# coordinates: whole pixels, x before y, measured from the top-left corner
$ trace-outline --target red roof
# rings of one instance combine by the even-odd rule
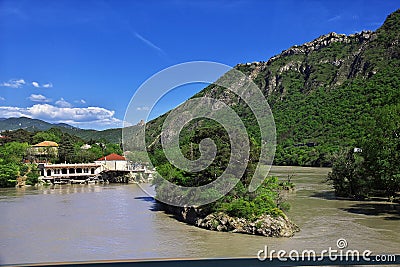
[[[126,158],[117,154],[113,153],[111,154],[110,154],[106,156],[99,158],[98,161],[106,161],[104,160],[112,161],[116,161],[121,160],[125,161],[126,159]]]

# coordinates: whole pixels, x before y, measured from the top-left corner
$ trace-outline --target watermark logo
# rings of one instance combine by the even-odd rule
[[[163,70],[154,75],[142,84],[136,91],[129,104],[125,114],[122,140],[124,151],[139,151],[144,154],[145,160],[153,167],[147,151],[150,144],[146,144],[146,127],[130,127],[138,122],[138,111],[146,121],[159,100],[170,91],[181,86],[196,83],[205,83],[211,85],[211,90],[223,90],[223,96],[235,96],[231,99],[237,99],[248,106],[254,116],[260,132],[261,142],[259,161],[248,188],[250,192],[255,191],[261,184],[269,172],[275,154],[276,140],[276,132],[274,120],[271,110],[262,92],[250,78],[238,70],[229,66],[215,62],[196,61],[176,65]],[[178,199],[170,197],[169,194],[157,194],[145,192],[160,201],[175,206],[199,206],[213,202],[225,195],[234,187],[245,172],[249,159],[250,145],[248,133],[242,119],[231,106],[226,103],[219,97],[212,97],[217,94],[210,93],[198,98],[192,98],[166,114],[162,124],[162,130],[160,136],[153,136],[151,142],[161,141],[163,153],[170,163],[178,169],[194,173],[204,170],[214,161],[217,152],[217,148],[211,136],[200,141],[199,148],[201,156],[197,160],[188,159],[182,154],[179,144],[180,131],[193,120],[204,119],[212,120],[223,126],[229,137],[231,151],[229,164],[221,175],[208,184],[196,187],[185,187],[177,185],[161,177],[163,190],[182,197]]]
[[[347,240],[343,238],[340,238],[338,239],[336,244],[339,249],[343,249],[347,247],[348,246],[347,241]]]
[[[264,249],[258,251],[257,256],[258,260],[263,261],[267,260],[271,261],[276,260],[284,262],[287,261],[309,261],[320,262],[326,259],[330,261],[353,262],[358,262],[362,261],[367,262],[396,262],[396,255],[391,254],[389,255],[378,255],[372,256],[372,251],[368,250],[363,251],[346,249],[348,246],[347,240],[343,238],[339,238],[336,243],[336,247],[328,247],[328,249],[325,249],[318,252],[314,250],[290,250],[292,251],[270,249],[266,244]]]

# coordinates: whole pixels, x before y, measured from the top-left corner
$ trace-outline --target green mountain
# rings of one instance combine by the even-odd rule
[[[330,33],[302,45],[296,45],[271,58],[265,62],[239,64],[234,67],[249,76],[261,89],[272,109],[276,124],[278,145],[275,157],[275,164],[313,166],[329,166],[332,161],[332,154],[343,147],[356,147],[359,139],[368,135],[365,126],[379,109],[388,105],[394,105],[400,103],[400,9],[387,17],[383,25],[376,32],[366,31],[350,35]],[[258,131],[249,109],[238,96],[214,85],[209,85],[193,98],[206,96],[217,99],[231,106],[243,120],[251,136],[257,137]],[[160,133],[166,114],[146,124],[147,143],[155,161],[165,162],[161,152]],[[196,129],[193,124],[181,132],[182,142],[192,142]]]
[[[82,129],[63,123],[55,124],[49,123],[38,119],[34,119],[23,117],[17,118],[4,118],[0,119],[0,132],[7,131],[11,131],[21,129],[31,132],[41,131],[45,131],[54,128],[60,129],[62,132],[70,134],[81,138],[87,141],[91,140],[104,140],[111,143],[120,143],[121,139],[121,128],[102,130],[102,131]]]
[[[70,129],[65,129],[65,128],[60,130],[79,137],[87,141],[91,139],[94,140],[104,140],[111,143],[119,143],[121,142],[121,138],[122,132],[121,128],[117,128],[102,130],[100,131],[96,130],[78,129],[80,128]]]
[[[17,118],[4,118],[0,119],[0,131],[11,130],[24,129],[30,131],[43,131],[55,127],[60,128],[72,129],[76,128],[72,126],[67,124],[62,123],[58,124],[53,124],[37,119],[33,119],[25,117],[21,117]]]

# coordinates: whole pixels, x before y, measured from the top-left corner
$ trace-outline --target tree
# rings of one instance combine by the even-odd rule
[[[89,150],[88,148],[89,156],[89,161],[93,161],[97,159],[102,157],[104,155],[103,153],[103,149],[100,145],[96,144],[93,144]]]
[[[53,133],[49,132],[38,132],[33,136],[32,141],[32,142],[36,144],[41,142],[46,141],[60,142],[60,138]]]
[[[15,186],[17,178],[21,176],[21,172],[24,172],[24,166],[25,166],[22,162],[30,145],[26,143],[10,142],[0,147],[0,187],[6,187]]]
[[[222,126],[215,125],[215,122],[209,122],[201,121],[196,125],[195,129],[191,131],[190,126],[182,131],[185,137],[180,139],[180,147],[183,155],[190,160],[194,160],[200,157],[199,143],[206,138],[211,137],[215,144],[217,149],[216,156],[211,164],[204,170],[197,172],[189,172],[179,169],[166,160],[164,154],[158,149],[149,155],[154,163],[163,163],[156,166],[157,173],[170,182],[187,187],[196,187],[210,183],[220,176],[228,166],[231,157],[237,157],[241,155],[231,155],[231,150],[230,139],[227,133]],[[279,192],[282,188],[279,183],[277,178],[273,177],[266,179],[260,187],[254,192],[248,192],[246,187],[249,185],[259,160],[260,148],[257,144],[257,138],[249,137],[250,150],[249,159],[243,176],[237,181],[233,174],[229,178],[233,179],[237,183],[233,189],[226,195],[214,202],[202,206],[202,210],[207,213],[221,211],[233,216],[245,218],[252,220],[257,218],[263,214],[269,214],[275,216],[283,216],[282,208],[289,209],[289,205],[278,198]],[[153,182],[156,186],[157,196],[161,198],[174,199],[178,201],[182,199],[189,200],[194,197],[210,199],[210,196],[219,196],[218,190],[212,189],[202,192],[197,192],[195,190],[189,190],[181,196],[168,187],[160,177],[156,176]],[[245,140],[244,137],[236,140]]]
[[[363,167],[365,173],[364,176],[370,178],[373,184],[372,188],[381,192],[385,195],[390,198],[395,196],[396,192],[400,192],[400,104],[395,105],[388,105],[377,111],[376,115],[368,128],[370,133],[362,140],[362,146],[363,150],[361,154],[364,159]]]
[[[26,178],[26,184],[29,185],[34,185],[38,183],[39,171],[36,164],[31,164],[26,166],[28,166],[27,172],[23,174]]]
[[[0,158],[3,159],[4,163],[9,163],[13,162],[18,163],[22,162],[23,158],[26,156],[29,146],[27,143],[11,142],[10,143],[6,143],[5,145],[0,147]]]
[[[122,155],[122,151],[123,152],[120,145],[119,144],[107,143],[105,146],[104,155],[108,155],[114,153],[120,155]]]
[[[388,105],[376,111],[376,115],[372,118],[364,122],[367,134],[360,140],[359,144],[362,149],[362,153],[354,153],[352,149],[337,156],[334,162],[332,173],[329,174],[328,179],[332,181],[337,195],[355,197],[382,196],[392,199],[400,190],[400,104],[395,105]]]
[[[15,186],[17,177],[18,177],[19,173],[19,169],[17,164],[15,163],[2,164],[1,160],[0,162],[0,187],[10,187]]]
[[[61,162],[66,162],[70,163],[73,162],[75,154],[75,152],[72,138],[71,137],[69,134],[63,134],[62,138],[59,144],[58,153],[60,163]]]
[[[33,133],[22,129],[17,129],[19,130],[11,131],[7,131],[3,134],[8,138],[6,138],[7,142],[12,142],[27,143],[31,144],[32,142]]]
[[[363,174],[362,169],[362,161],[363,159],[355,154],[353,149],[348,149],[338,152],[334,157],[334,161],[333,165],[332,170],[328,175],[328,179],[332,182],[337,196],[342,196],[356,198],[364,198],[368,196],[369,190],[369,182]]]

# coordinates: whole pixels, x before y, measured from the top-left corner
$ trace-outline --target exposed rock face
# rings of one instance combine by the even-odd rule
[[[282,82],[290,75],[294,75],[303,85],[303,90],[308,91],[320,87],[330,88],[342,84],[346,79],[360,75],[367,77],[376,73],[376,70],[369,69],[369,65],[362,57],[363,51],[367,48],[370,41],[376,38],[376,33],[369,31],[362,31],[362,32],[350,35],[331,33],[321,36],[314,40],[301,45],[295,45],[279,54],[270,58],[267,62],[257,62],[242,64],[238,64],[236,67],[247,74],[250,78],[257,82],[266,95],[270,95],[276,93],[281,94],[283,99],[289,88]],[[328,76],[321,77],[320,73],[324,71],[329,68]],[[338,47],[336,52],[332,52],[335,45]]]
[[[300,230],[298,226],[289,220],[285,215],[275,217],[268,215],[262,215],[254,221],[252,221],[242,218],[232,217],[222,212],[213,213],[206,215],[203,210],[196,208],[184,208],[171,206],[163,204],[163,208],[166,212],[174,214],[178,220],[194,225],[198,227],[210,230],[217,231],[240,233],[273,237],[290,237]]]
[[[300,91],[307,93],[321,87],[329,89],[339,86],[346,80],[359,76],[368,78],[377,73],[379,69],[371,64],[369,60],[365,58],[364,53],[376,44],[373,43],[378,36],[377,32],[367,31],[362,32],[349,35],[342,34],[338,34],[334,32],[321,36],[312,41],[299,45],[293,46],[277,55],[272,57],[266,62],[263,61],[257,62],[238,64],[236,68],[248,75],[263,91],[266,96],[274,95],[280,95],[280,100],[284,99],[288,92],[292,89],[293,85],[289,85],[284,81],[293,80],[298,80],[297,86],[301,83],[301,87]],[[204,95],[214,97],[218,93],[216,89],[212,89]],[[229,99],[226,103],[237,103],[236,99]]]
[[[280,54],[269,59],[267,63],[269,65],[278,58],[296,54],[307,54],[311,52],[319,50],[330,45],[334,43],[346,43],[355,42],[360,44],[370,39],[372,35],[372,31],[362,31],[361,33],[351,34],[353,35],[338,34],[334,32],[321,36],[314,40],[306,43],[302,45],[296,45],[284,51]]]
[[[282,216],[274,217],[270,215],[263,215],[253,222],[250,221],[243,218],[231,217],[224,213],[220,212],[218,213],[213,213],[208,215],[204,218],[196,221],[195,225],[206,229],[218,231],[226,231],[249,234],[257,235],[261,235],[271,237],[290,237],[300,230],[299,227],[289,220],[286,216]]]

